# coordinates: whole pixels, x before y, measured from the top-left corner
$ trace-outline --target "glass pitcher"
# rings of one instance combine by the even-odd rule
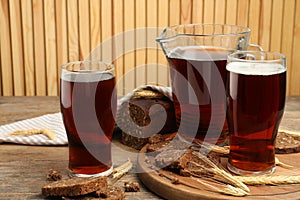
[[[228,131],[228,126],[226,118],[226,97],[225,86],[227,79],[226,69],[227,55],[237,50],[246,50],[248,47],[248,43],[250,35],[250,28],[232,25],[200,24],[187,24],[185,25],[177,25],[165,28],[157,40],[167,58],[170,68],[171,84],[176,115],[179,137],[189,142],[197,143],[206,142],[217,144],[226,142]]]

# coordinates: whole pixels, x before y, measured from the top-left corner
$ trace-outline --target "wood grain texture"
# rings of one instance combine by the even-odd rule
[[[169,0],[169,15],[170,23],[169,21],[170,26],[178,24],[180,24],[180,0]]]
[[[57,58],[56,49],[57,51],[56,42],[56,32],[55,9],[55,1],[53,0],[47,0],[49,1],[45,1],[44,5],[45,27],[45,37],[46,59],[46,65],[47,87],[47,95],[50,96],[55,96],[59,95],[58,90],[57,65]]]
[[[181,24],[188,24],[192,23],[192,0],[181,0]]]
[[[271,28],[272,4],[272,0],[265,0],[261,2],[260,26],[259,29],[260,29],[259,34],[260,35],[259,39],[259,43],[265,51],[269,51],[270,49],[270,32]]]
[[[146,35],[147,41],[147,47],[155,47],[153,48],[147,48],[147,58],[146,65],[147,63],[146,70],[146,83],[149,84],[157,84],[158,80],[158,67],[157,63],[158,59],[158,45],[155,40],[157,37],[159,33],[158,34],[158,29],[155,28],[158,27],[157,21],[158,23],[158,6],[157,1],[150,1],[148,0],[147,3],[147,12],[146,10],[147,15],[147,19],[146,21],[147,27],[151,28],[149,32],[148,30]]]
[[[35,68],[36,92],[36,95],[40,96],[44,96],[47,95],[46,80],[47,82],[46,75],[46,62],[45,47],[44,26],[43,2],[44,1],[37,0],[33,0],[33,11],[34,33],[34,46],[35,52],[34,50]]]
[[[66,168],[68,165],[68,146],[50,147],[44,146],[40,147],[36,146],[27,146],[17,145],[1,144],[0,149],[1,158],[0,165],[2,172],[0,176],[0,180],[6,180],[1,183],[0,190],[0,199],[46,199],[41,193],[41,188],[46,182],[46,177],[49,169],[54,169],[58,170],[63,174],[63,178],[68,178]],[[134,199],[139,200],[148,199],[146,200],[162,199],[150,192],[143,185],[139,180],[137,174],[131,173],[121,178],[116,184],[122,188],[123,188],[125,181],[134,181],[139,183],[141,188],[139,193],[130,192],[126,193],[125,200],[130,200]],[[123,154],[117,153],[117,148],[113,154],[113,161],[115,166],[121,165],[127,160],[128,156],[134,163],[136,158],[128,153],[128,151],[133,151],[116,141],[115,144],[124,149],[126,149],[127,154]]]
[[[229,195],[225,195],[215,192],[210,189],[206,189],[203,185],[194,180],[189,177],[179,177],[183,180],[190,183],[199,188],[198,189],[180,184],[173,184],[171,180],[165,179],[167,178],[161,176],[155,171],[149,172],[150,169],[148,165],[145,161],[144,152],[142,148],[141,154],[139,154],[138,162],[138,166],[140,171],[144,171],[149,173],[140,173],[139,176],[143,183],[151,189],[155,193],[167,199],[177,200],[186,199],[201,199],[206,200],[210,199],[221,200],[233,200],[239,197],[233,197]],[[242,197],[242,199],[249,200],[266,199],[264,200],[283,199],[295,199],[299,198],[300,192],[300,184],[294,184],[296,185],[290,184],[292,185],[285,185],[269,186],[265,185],[255,186],[249,186],[250,192],[247,196]],[[287,163],[294,166],[293,170],[285,169],[277,167],[274,175],[300,175],[300,168],[298,160],[300,156],[297,152],[296,154],[280,155],[276,155],[282,162]],[[224,161],[223,166],[225,169],[226,165],[226,161]]]
[[[0,34],[0,40],[1,62],[1,69],[2,91],[3,95],[8,96],[12,96],[14,92],[13,89],[13,77],[12,70],[13,66],[12,65],[11,44],[10,25],[9,8],[8,1],[6,0],[1,0],[0,13],[0,21],[1,25]]]
[[[203,13],[204,11],[203,18],[203,23],[207,24],[211,24],[214,23],[214,17],[215,1],[209,0],[204,0],[204,8]]]
[[[101,37],[101,2],[98,0],[90,0],[90,9],[89,7],[90,13],[90,31],[89,29],[90,36],[91,54],[95,54],[99,56],[97,56],[92,57],[89,59],[97,59],[101,60],[102,55],[100,47]]]
[[[2,125],[30,118],[37,117],[44,114],[51,113],[59,112],[60,110],[59,97],[32,96],[28,97],[23,96],[20,96],[16,97],[1,97],[0,100],[0,109],[2,114],[0,116],[0,125]]]
[[[220,0],[215,0],[215,9],[214,14],[215,12],[215,16],[214,19],[215,17],[214,23],[219,24],[223,24],[225,23],[225,19],[226,5],[226,1]]]
[[[2,87],[3,89],[2,84],[2,73],[0,69],[0,96],[4,95],[3,94]],[[0,51],[0,64],[1,62],[1,50]],[[0,44],[0,49],[1,49],[1,45]],[[1,39],[0,42],[1,44]]]
[[[162,50],[161,50],[159,46],[158,57],[158,75],[157,79],[158,85],[160,85],[169,86],[170,82],[169,77],[169,70],[167,61],[165,56]],[[168,1],[158,1],[158,26],[160,29],[158,30],[158,34],[160,34],[164,28],[169,26],[169,6]],[[192,6],[192,1],[187,1],[188,10],[190,15],[189,18],[189,23],[192,23],[192,15],[191,17],[192,11],[191,12]]]
[[[272,16],[271,29],[270,48],[274,51],[280,52],[281,48],[282,29],[283,11],[283,1],[279,0],[273,0],[272,9]]]
[[[1,0],[1,11],[0,16],[1,28],[0,41],[1,61],[0,65],[1,77],[1,91],[3,96],[22,95],[57,95],[59,90],[59,82],[60,66],[64,63],[86,58],[93,51],[90,58],[113,62],[116,66],[116,72],[117,80],[120,80],[119,88],[120,94],[124,94],[139,85],[148,83],[170,85],[169,76],[169,69],[160,67],[160,63],[166,66],[167,62],[155,40],[162,30],[153,31],[153,27],[161,28],[177,24],[196,23],[210,23],[229,24],[247,26],[251,29],[250,42],[261,45],[264,50],[282,52],[287,56],[288,72],[288,84],[287,95],[300,95],[300,86],[297,74],[300,68],[297,64],[297,57],[299,53],[297,48],[299,39],[297,19],[299,15],[296,11],[299,4],[299,0],[127,0],[115,0],[109,1],[103,0]],[[134,48],[145,42],[144,49],[134,49],[132,53],[125,53],[125,48]],[[132,77],[122,79],[123,75],[130,69],[134,69]],[[134,32],[133,37],[128,41],[124,38],[128,30]],[[134,31],[133,30],[147,27],[149,31]],[[124,37],[113,39],[116,34],[123,34]]]
[[[226,9],[226,23],[229,24],[236,24],[237,22],[237,0],[227,0]]]
[[[124,0],[114,0],[113,3],[113,19],[114,17],[113,32],[114,36],[113,39],[114,53],[113,51],[114,57],[114,61],[116,76],[117,83],[118,93],[119,96],[123,96],[125,95],[124,86],[124,81],[123,77],[124,71],[124,56],[123,58],[124,52],[124,39],[123,35],[124,27],[124,20],[123,16],[124,8]]]
[[[250,0],[249,3],[249,16],[248,23],[250,30],[251,28],[250,41],[251,43],[258,44],[259,38],[259,29],[260,17],[261,1],[259,0]]]
[[[299,88],[300,82],[300,70],[299,66],[300,60],[300,48],[299,50],[300,42],[300,0],[296,0],[295,13],[294,33],[293,40],[293,53],[292,62],[291,75],[292,82],[290,84],[290,95],[299,95],[300,93],[300,86]]]
[[[43,146],[33,146],[4,144],[0,144],[0,169],[2,173],[0,175],[0,180],[6,180],[1,182],[0,187],[0,199],[43,199],[40,188],[46,181],[46,174],[50,168],[60,170],[66,178],[66,168],[68,164],[68,150],[66,146],[59,147]],[[59,112],[59,97],[0,97],[0,108],[1,112],[0,119],[0,125],[39,116],[45,114]],[[299,127],[300,113],[300,97],[288,97],[285,109],[285,113],[281,125],[288,126]],[[116,166],[123,163],[129,157],[136,165],[136,151],[121,144],[118,139],[119,135],[115,134],[114,138],[113,155],[113,161]],[[118,183],[121,187],[125,181],[138,181],[141,187],[141,191],[136,193],[126,193],[126,200],[139,199],[143,200],[162,199],[148,190],[140,181],[135,173],[130,173],[121,179]],[[292,156],[284,161],[289,164],[297,165],[299,159],[294,159]],[[278,199],[284,199],[284,197],[279,196]],[[293,199],[296,199],[300,196],[297,196]],[[284,189],[279,191],[284,192]]]
[[[135,34],[135,41],[136,47],[138,47],[135,52],[135,62],[136,66],[135,73],[136,82],[136,86],[138,86],[146,84],[146,61],[147,51],[146,47],[147,43],[146,40],[147,36],[147,32],[146,27],[147,27],[146,22],[146,17],[147,13],[146,11],[147,7],[146,0],[135,0],[135,17],[136,15],[135,22],[136,31]],[[158,8],[161,10],[162,8],[163,7]]]
[[[112,38],[112,30],[113,22],[112,15],[113,11],[112,10],[112,1],[107,1],[103,0],[105,1],[101,1],[101,31],[102,59],[103,61],[111,63],[113,58],[112,53],[113,53]]]
[[[60,74],[61,66],[66,63],[68,62],[68,53],[67,24],[67,9],[66,0],[59,0],[61,1],[56,1],[56,32],[57,44],[56,42],[57,50],[57,80],[58,84],[57,87],[60,88]]]
[[[193,0],[192,3],[193,3],[192,8],[192,23],[202,23],[203,21],[203,0]]]
[[[27,96],[34,96],[35,94],[35,77],[34,52],[33,33],[32,2],[33,1],[21,1],[22,24],[23,36],[23,44],[25,48],[24,49],[24,64],[25,86],[25,92]],[[57,82],[57,80],[54,81]]]
[[[0,144],[0,168],[1,172],[0,177],[1,182],[0,187],[0,199],[44,199],[41,193],[41,188],[46,182],[46,176],[50,168],[61,171],[64,178],[67,178],[67,173],[66,169],[68,165],[68,146],[33,146],[6,144]],[[49,113],[54,113],[59,111],[59,97],[0,97],[0,110],[5,115],[0,115],[0,125],[11,123],[16,121],[38,116]],[[119,141],[119,136],[116,132],[113,142],[112,156],[114,165],[117,166],[124,163],[129,157],[135,165],[136,159],[137,151],[123,145]],[[130,173],[120,179],[116,184],[121,187],[123,187],[125,181],[137,181],[140,185],[141,191],[136,193],[132,192],[126,194],[125,200],[142,199],[162,199],[147,190],[139,180],[133,169]]]
[[[79,25],[79,40],[80,56],[80,60],[82,60],[86,59],[90,52],[91,51],[90,46],[90,9],[89,11],[90,8],[89,3],[90,5],[90,0],[78,0],[78,5]]]
[[[125,15],[124,22],[124,72],[123,77],[124,75],[124,90],[125,94],[126,94],[135,88],[135,41],[135,30],[134,32],[135,26],[135,1],[133,0],[127,0],[125,1],[124,2],[124,13],[128,13]]]
[[[16,0],[17,1],[9,1],[10,24],[11,44],[13,70],[14,90],[14,95],[17,96],[21,96],[25,95],[25,80],[24,73],[23,46],[22,30],[21,21],[21,14],[20,1]]]
[[[234,197],[213,192],[207,190],[202,186],[200,190],[191,188],[180,184],[172,184],[170,180],[160,176],[148,168],[149,165],[144,162],[145,154],[142,153],[138,155],[138,168],[147,172],[152,171],[151,173],[140,173],[139,176],[143,183],[152,191],[166,199],[170,199],[174,200],[181,199],[217,199],[228,200],[241,199],[250,200],[263,199],[267,200],[280,199],[298,199],[300,194],[300,184],[290,185],[266,186],[268,185],[254,186],[249,186],[250,190],[250,194],[244,197]],[[294,131],[300,131],[300,97],[288,97],[286,103],[284,115],[280,125],[281,128]],[[277,166],[274,175],[300,175],[300,166],[299,161],[300,153],[294,153],[292,154],[287,154],[275,155],[283,162],[295,167],[292,169],[285,169]],[[226,159],[222,161],[225,168]],[[188,176],[185,180],[192,182]]]
[[[237,25],[243,26],[247,27],[248,25],[249,6],[249,0],[238,0],[237,13]]]
[[[290,94],[291,81],[291,77],[292,67],[293,67],[292,63],[293,37],[294,18],[295,12],[295,1],[285,1],[284,4],[283,16],[282,29],[281,51],[281,52],[286,55],[287,73],[287,94]]]
[[[78,15],[78,0],[67,0],[67,16],[68,36],[68,60],[71,61],[78,61],[79,59],[79,38]]]

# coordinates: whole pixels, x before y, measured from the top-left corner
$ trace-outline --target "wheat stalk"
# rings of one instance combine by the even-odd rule
[[[227,155],[229,154],[229,146],[225,146],[223,147],[207,143],[204,143],[204,141],[201,145],[197,145],[196,147],[196,145],[192,146],[193,149],[200,150],[198,149],[202,148],[206,151],[208,152],[211,151],[218,153],[218,154]]]
[[[249,193],[240,188],[235,187],[231,185],[227,184],[224,187],[224,184],[222,189],[221,189],[210,184],[205,182],[202,180],[198,178],[192,177],[192,179],[213,190],[222,194],[230,195],[235,196],[245,196]]]
[[[206,143],[204,143],[200,146],[203,148],[207,151],[211,151],[224,155],[229,155],[229,150],[230,152],[229,146],[220,147],[220,146],[210,144]],[[284,168],[289,169],[293,168],[293,166],[286,164],[282,162],[276,157],[275,158],[275,163],[276,165],[281,167]],[[199,150],[201,148],[198,146],[194,146],[191,148]],[[300,133],[298,133],[299,135],[300,138]]]
[[[281,167],[284,168],[289,169],[293,168],[293,166],[286,164],[282,162],[276,157],[275,158],[275,163],[276,165]]]
[[[212,179],[204,181],[204,179],[203,179],[192,177],[191,178],[199,183],[204,186],[204,187],[200,187],[192,182],[181,178],[181,177],[171,172],[167,172],[163,170],[158,170],[159,175],[164,177],[168,179],[174,184],[179,184],[187,186],[193,188],[201,190],[206,190],[203,188],[205,187],[211,190],[219,193],[229,195],[241,197],[241,196],[245,196],[249,193],[239,188],[226,184],[227,185],[222,184],[219,182],[217,182],[220,187],[222,187],[223,188],[219,188],[210,184],[209,182],[213,181]]]
[[[210,144],[206,143],[204,143],[200,146],[203,148],[208,151],[212,151],[223,155],[229,155],[229,146],[220,147],[220,146]],[[293,168],[293,166],[286,164],[282,162],[276,157],[275,158],[275,164],[278,166],[289,169],[292,168]],[[197,147],[198,150],[201,147]],[[196,148],[194,147],[193,147],[194,149]],[[299,135],[300,137],[300,132]]]
[[[19,130],[12,132],[6,135],[8,136],[5,137],[14,136],[29,136],[38,134],[42,134],[46,136],[50,139],[52,140],[56,140],[56,134],[52,131],[46,128],[42,129],[35,129],[23,130]]]
[[[242,182],[236,179],[229,173],[222,169],[221,169],[214,163],[205,156],[203,155],[199,152],[193,152],[193,154],[197,156],[213,168],[211,169],[214,173],[215,174],[220,176],[225,179],[229,183],[247,192],[250,192],[250,189]]]
[[[123,175],[127,174],[130,169],[131,169],[133,165],[129,158],[128,158],[127,162],[126,162],[120,166],[115,168],[116,169],[113,169],[112,175],[112,179],[116,180],[121,178]]]
[[[240,181],[248,185],[271,185],[290,184],[299,184],[300,182],[300,175],[293,176],[277,175],[275,176],[256,176],[252,177],[244,176],[234,176],[235,179]]]

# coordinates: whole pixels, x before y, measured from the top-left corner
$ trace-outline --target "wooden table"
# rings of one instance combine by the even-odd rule
[[[59,170],[65,173],[68,162],[68,150],[67,146],[32,146],[9,144],[0,144],[0,199],[43,199],[41,192],[41,186],[45,183],[47,171],[51,168]],[[0,125],[38,116],[49,113],[59,112],[59,97],[0,97]],[[300,130],[300,97],[288,97],[285,112],[281,127]],[[126,161],[128,157],[135,163],[136,159],[136,155],[134,151],[121,144],[116,137],[114,140],[115,147],[113,149],[113,161],[116,166]],[[141,192],[133,193],[127,193],[125,199],[161,199],[149,191],[141,183]],[[131,173],[121,178],[118,184],[123,186],[123,181],[132,180],[139,181],[136,174]],[[117,151],[118,148],[125,151]]]
[[[46,176],[49,169],[55,169],[59,170],[64,174],[66,174],[66,168],[68,164],[68,146],[33,146],[10,144],[0,144],[0,199],[44,199],[41,193],[41,188],[46,182]],[[60,111],[59,102],[59,97],[0,97],[0,125],[34,117],[49,113],[55,113]],[[115,165],[119,165],[125,162],[129,156],[133,163],[136,163],[136,152],[118,142],[117,136],[114,140],[113,157],[113,161]],[[125,199],[131,200],[134,199],[160,199],[160,198],[145,188],[140,181],[141,188],[141,192],[131,193],[127,193]],[[130,173],[119,180],[118,185],[123,186],[123,181],[134,180],[140,182],[136,174]],[[116,151],[121,148],[124,151]]]

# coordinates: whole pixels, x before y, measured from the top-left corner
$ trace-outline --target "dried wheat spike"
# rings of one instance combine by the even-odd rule
[[[10,136],[29,136],[33,135],[42,134],[46,136],[50,139],[52,140],[56,140],[56,136],[55,132],[52,131],[46,128],[42,129],[37,129],[21,130],[15,131],[8,134],[7,137]]]
[[[234,176],[235,179],[240,181],[248,185],[272,185],[289,184],[299,184],[300,182],[300,175],[284,176],[286,175],[269,176],[265,175],[266,176],[245,177],[247,176]]]

